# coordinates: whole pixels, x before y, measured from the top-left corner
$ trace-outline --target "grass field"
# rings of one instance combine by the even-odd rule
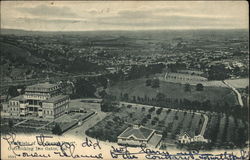
[[[160,81],[160,87],[155,89],[149,86],[145,85],[146,78],[142,78],[140,79],[132,80],[128,81],[120,82],[110,87],[108,90],[111,94],[119,97],[119,96],[122,92],[123,94],[128,93],[130,100],[134,96],[138,97],[136,96],[142,97],[146,96],[150,98],[155,98],[158,92],[165,94],[167,98],[180,99],[180,97],[183,99],[187,99],[192,101],[196,100],[202,102],[208,100],[209,100],[214,104],[223,102],[227,102],[228,104],[233,105],[238,104],[237,100],[234,94],[229,88],[219,87],[205,86],[203,91],[196,91],[196,86],[191,85],[191,92],[185,92],[184,89],[185,84],[172,83],[168,82]]]
[[[227,82],[231,85],[236,88],[246,88],[249,84],[249,78],[243,78],[239,79],[235,79],[229,80],[224,80]]]

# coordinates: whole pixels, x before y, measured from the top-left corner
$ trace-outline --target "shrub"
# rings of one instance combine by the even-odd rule
[[[61,135],[62,134],[62,130],[59,124],[56,123],[52,130],[52,133],[57,135]]]

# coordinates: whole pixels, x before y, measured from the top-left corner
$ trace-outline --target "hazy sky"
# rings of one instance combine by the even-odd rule
[[[32,30],[55,31],[73,31],[96,30],[143,30],[150,29],[248,29],[248,3],[243,1],[210,1],[206,2],[202,1],[193,2],[183,1],[184,2],[178,1],[177,2],[169,1],[144,2],[140,1],[115,2],[99,1],[91,2],[87,1],[83,2],[77,1],[73,2],[47,1],[43,2],[39,1],[25,1],[21,2],[9,1],[1,1],[1,28],[6,28]]]

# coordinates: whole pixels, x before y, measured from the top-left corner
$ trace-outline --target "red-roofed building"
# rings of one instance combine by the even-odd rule
[[[145,144],[147,146],[158,147],[160,144],[162,136],[161,134],[156,133],[156,131],[152,129],[147,128],[142,126],[137,125],[133,125],[135,126],[129,127],[120,134],[117,139],[118,139],[118,144],[122,145],[135,146],[140,146],[143,144]]]

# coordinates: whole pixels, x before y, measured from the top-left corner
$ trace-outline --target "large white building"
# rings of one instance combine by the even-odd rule
[[[59,85],[46,82],[47,83],[42,83],[29,86],[25,89],[25,94],[17,97],[15,97],[9,100],[8,110],[10,114],[10,116],[26,117],[27,116],[43,118],[49,119],[53,119],[57,118],[66,112],[69,106],[69,96],[67,95],[63,95],[60,93],[60,89]]]

